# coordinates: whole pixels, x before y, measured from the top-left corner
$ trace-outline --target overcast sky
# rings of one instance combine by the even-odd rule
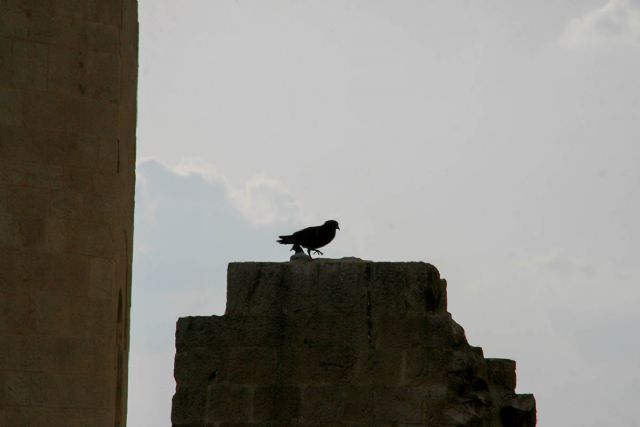
[[[273,241],[276,236],[332,218],[340,221],[341,231],[324,253],[329,257],[355,256],[373,260],[419,260],[433,263],[449,282],[449,310],[466,331],[471,344],[483,347],[486,356],[512,358],[518,362],[518,391],[536,394],[540,426],[640,426],[640,225],[640,0],[518,1],[197,0],[183,1],[140,1],[140,45],[138,151],[129,404],[129,426],[170,426],[175,322],[178,316],[224,313],[227,262],[239,260],[287,260],[289,253]]]

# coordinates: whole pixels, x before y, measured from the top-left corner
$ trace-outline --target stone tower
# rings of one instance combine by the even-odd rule
[[[481,348],[468,345],[463,329],[447,313],[446,284],[435,267],[424,263],[379,263],[345,259],[282,263],[234,263],[229,265],[226,312],[224,316],[180,318],[177,325],[175,366],[176,392],[173,399],[172,422],[174,427],[235,426],[298,426],[387,427],[398,426],[431,427],[534,427],[537,420],[534,396],[516,394],[515,362],[507,359],[485,359]]]
[[[125,426],[134,188],[138,29],[136,0],[0,0],[0,426],[68,426],[115,427]]]

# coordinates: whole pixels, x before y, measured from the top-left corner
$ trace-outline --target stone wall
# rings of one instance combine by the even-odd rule
[[[125,426],[133,213],[137,72],[137,2],[133,0],[0,0],[0,426]]]
[[[173,399],[172,422],[174,427],[227,426],[440,426],[481,426],[532,427],[536,423],[535,401],[532,395],[516,395],[515,362],[505,359],[485,359],[481,348],[469,346],[463,330],[446,310],[446,284],[435,267],[424,263],[377,263],[346,259],[283,263],[233,263],[229,265],[226,312],[224,316],[181,318],[177,323],[175,368],[176,392]]]

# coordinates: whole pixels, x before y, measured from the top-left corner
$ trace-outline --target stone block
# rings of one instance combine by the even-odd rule
[[[86,29],[84,21],[71,16],[61,15],[54,15],[38,10],[28,10],[24,12],[28,17],[28,36],[29,40],[37,42],[60,46],[76,48],[84,48],[86,45]]]
[[[444,381],[447,373],[443,368],[449,364],[452,357],[452,350],[446,347],[440,349],[434,348],[420,348],[420,347],[406,353],[405,380],[409,385],[422,385],[431,383]]]
[[[65,165],[65,169],[72,167],[82,167],[87,168],[87,165],[93,165],[97,162],[98,148],[102,138],[94,136],[62,131],[35,129],[29,129],[28,141],[43,163]]]
[[[42,129],[75,132],[88,135],[111,137],[117,135],[118,105],[109,101],[91,99],[91,98],[60,93],[24,91],[23,125],[37,129]],[[0,110],[3,102],[0,98]],[[14,105],[17,100],[13,100]]]
[[[356,262],[351,264],[331,263],[315,266],[317,281],[313,286],[314,294],[312,299],[317,305],[316,310],[327,315],[341,315],[366,312],[367,306],[367,287],[363,283],[366,266],[365,262]],[[305,283],[294,283],[290,292],[291,299],[297,300],[295,290]],[[290,269],[308,269],[309,262],[298,265],[293,265]]]
[[[119,60],[116,54],[99,52],[83,51],[72,49],[51,47],[49,54],[49,64],[48,85],[51,90],[61,91],[78,96],[84,96],[111,101],[117,100],[119,88]]]
[[[41,218],[27,217],[18,217],[14,216],[15,240],[16,245],[38,251],[41,251],[46,249],[45,219]]]
[[[172,406],[171,421],[173,426],[187,427],[204,426],[205,424],[207,402],[206,401],[206,393],[201,393],[201,387],[181,384],[176,387],[176,391],[172,399]]]
[[[267,385],[276,383],[278,369],[277,362],[277,355],[274,348],[264,347],[230,347],[228,354],[228,364],[225,379],[230,382],[237,384],[262,384]]]
[[[29,387],[30,381],[30,373],[26,372],[14,371],[9,370],[5,371],[0,371],[0,407],[11,406],[27,406],[30,402],[30,391]]]
[[[37,332],[42,334],[65,335],[77,336],[83,333],[87,325],[87,321],[81,317],[85,309],[80,305],[81,301],[77,298],[67,295],[54,292],[39,292],[33,298],[35,307],[36,327]]]
[[[111,197],[118,193],[118,183],[122,180],[120,176],[116,173],[112,172],[108,172],[96,171],[92,178],[92,182],[94,190],[97,193],[105,196],[106,197]]]
[[[112,53],[118,53],[120,38],[120,34],[117,27],[115,26],[98,23],[88,22],[86,27],[87,35],[87,46],[90,51]]]
[[[0,291],[3,289],[9,292],[27,292],[33,289],[42,289],[49,285],[52,275],[50,258],[44,253],[31,253],[25,250],[20,251],[13,248],[0,249]]]
[[[62,177],[63,187],[68,191],[72,191],[86,193],[91,193],[95,191],[94,180],[96,174],[95,170],[83,165],[84,166],[72,167],[64,167]],[[85,221],[89,219],[85,219]]]
[[[108,298],[114,296],[114,289],[116,281],[115,272],[115,262],[111,259],[95,257],[92,257],[89,262],[89,297]]]
[[[61,47],[51,47],[49,53],[49,63],[48,84],[51,89],[57,91],[63,91],[75,95],[84,95],[88,84],[88,71],[87,56],[86,52],[74,49]]]
[[[301,421],[321,424],[337,422],[341,419],[344,410],[345,392],[345,388],[338,386],[310,386],[302,389],[301,409],[300,413]]]
[[[123,11],[122,15],[123,19],[123,27],[122,36],[123,44],[127,45],[134,49],[137,45],[138,35],[138,10],[136,0],[124,0],[123,5]],[[137,58],[137,55],[133,55]]]
[[[371,425],[375,420],[375,390],[369,385],[350,385],[345,387],[345,400],[342,420],[346,422],[351,423],[361,423],[364,425]]]
[[[225,326],[224,320],[219,316],[212,316],[208,317],[202,316],[191,316],[178,319],[176,330],[176,349],[180,351],[184,350],[205,347],[205,348],[220,347],[223,345]]]
[[[87,347],[87,351],[84,357],[89,368],[90,372],[114,372],[115,376],[116,358],[114,355],[114,351],[104,351],[115,349],[117,348],[115,336],[115,331],[114,333],[102,335],[96,333],[84,338]],[[104,331],[98,331],[100,332],[105,333]]]
[[[25,334],[34,333],[36,326],[36,310],[34,302],[31,296],[23,291],[18,293],[0,293],[0,335],[13,334]]]
[[[234,316],[225,318],[223,323],[222,318],[219,323],[224,325],[223,330],[225,342],[239,346],[256,346],[277,347],[284,341],[287,328],[281,317],[253,316]],[[203,337],[212,333],[204,329],[202,332]]]
[[[22,407],[8,406],[0,405],[0,425],[6,426],[17,427],[29,427],[33,425],[30,421],[30,413],[29,408]]]
[[[46,188],[60,188],[62,185],[62,167],[35,162],[11,161],[6,161],[0,157],[0,171],[2,171],[0,178],[7,184],[13,184]]]
[[[102,374],[70,374],[48,373],[32,373],[29,392],[31,397],[30,405],[57,408],[85,408],[106,409],[111,403],[111,394],[105,385],[109,383],[110,379]]]
[[[53,253],[61,253],[65,252],[105,258],[114,253],[115,249],[120,242],[120,239],[114,239],[113,232],[110,226],[101,224],[74,220],[58,219],[48,218],[43,226],[44,240],[47,250]]]
[[[263,316],[275,316],[281,313],[282,308],[280,304],[282,291],[283,269],[279,264],[258,264],[259,268],[248,268],[242,263],[235,264],[231,263],[228,268],[227,303],[226,314]]]
[[[60,427],[82,427],[86,426],[97,427],[113,427],[114,412],[112,409],[90,408],[38,407],[35,408],[31,407],[28,413],[28,426],[35,426]]]
[[[8,213],[0,211],[0,247],[11,247],[15,246],[15,221],[12,215]],[[0,280],[0,285],[2,284],[2,280]]]
[[[0,157],[6,161],[18,161],[27,157],[28,157],[34,160],[42,160],[44,157],[38,149],[31,144],[26,132],[23,128],[11,126],[0,126]],[[9,184],[10,180],[7,173],[5,176],[0,179],[4,178],[6,184]]]
[[[88,373],[91,367],[88,362],[89,349],[85,337],[61,336],[49,336],[43,339],[48,339],[49,343],[46,347],[51,353],[53,357],[53,371],[60,373]]]
[[[84,408],[106,409],[114,407],[114,400],[115,394],[110,391],[115,388],[115,375],[108,372],[92,372],[94,373],[84,375],[72,376],[72,380],[70,387],[72,394],[75,407]]]
[[[13,44],[13,80],[15,87],[43,90],[47,88],[47,70],[48,66],[47,53],[47,49],[45,45],[38,43],[16,40]]]
[[[536,404],[533,395],[529,394],[523,394],[519,395],[514,395],[509,402],[500,412],[500,417],[503,427],[535,427],[537,421]]]
[[[98,22],[116,26],[121,25],[122,1],[100,0],[88,0],[87,7],[87,16],[89,21]]]
[[[436,333],[436,330],[430,328],[432,323],[425,317],[403,317],[401,318],[383,318],[375,319],[371,324],[373,331],[374,339],[372,344],[377,348],[388,350],[388,351],[408,349],[424,345],[425,339],[431,333]]]
[[[2,352],[4,356],[4,363],[0,366],[9,370],[18,370],[23,371],[30,370],[35,371],[40,370],[53,369],[53,354],[47,350],[50,348],[42,343],[43,337],[35,335],[3,335],[0,339],[6,344]]]
[[[207,398],[207,422],[214,422],[226,421],[239,422],[245,422],[249,421],[251,410],[249,403],[250,389],[244,386],[224,384],[215,384],[208,387]]]
[[[7,10],[23,12],[36,11],[44,13],[52,13],[51,2],[50,0],[5,0],[3,3],[3,7]],[[30,14],[26,14],[27,16]]]
[[[287,342],[292,346],[327,346],[352,347],[358,349],[364,348],[368,346],[367,331],[368,326],[366,317],[359,318],[355,316],[338,315],[312,314],[304,316],[291,316],[287,317],[287,321],[283,322],[282,329]]]
[[[424,263],[371,263],[371,267],[367,270],[368,294],[373,316],[388,317],[403,314],[407,316],[423,315],[429,312],[445,312],[443,300],[444,296],[443,284],[440,280],[439,273],[432,265]]]
[[[119,173],[120,156],[119,153],[119,142],[117,138],[101,138],[98,145],[97,172],[109,177],[109,174],[115,174]]]
[[[2,8],[0,11],[0,36],[4,37],[21,38],[26,38],[28,34],[28,17],[23,10],[14,10],[7,8]]]
[[[0,125],[7,126],[19,126],[23,119],[22,110],[23,112],[23,99],[22,95],[19,91],[14,89],[0,88]]]
[[[7,189],[8,186],[7,183],[0,180],[0,214],[5,214],[8,212],[7,195],[8,192]],[[0,136],[2,135],[0,132]]]
[[[253,396],[253,407],[250,421],[263,424],[268,423],[278,422],[286,424],[290,423],[297,418],[300,410],[300,403],[301,395],[300,388],[295,386],[267,385],[260,385],[255,388]]]
[[[71,386],[75,384],[77,376],[73,378],[67,374],[37,372],[31,376],[30,389],[30,395],[31,397],[30,404],[36,406],[59,407],[69,407],[74,405],[73,396],[71,392]]]
[[[0,88],[13,88],[13,74],[14,70],[13,59],[13,55],[12,40],[0,36]],[[2,26],[3,13],[0,10],[0,29]]]
[[[357,383],[364,384],[377,384],[398,385],[402,382],[403,378],[404,351],[396,349],[379,350],[375,349],[370,349],[359,362],[359,366],[357,379]]]
[[[357,355],[353,348],[347,347],[325,345],[319,346],[304,346],[298,347],[287,347],[280,352],[280,368],[283,381],[287,384],[336,384],[348,382],[356,375]]]
[[[70,15],[76,18],[85,18],[87,10],[85,0],[51,0],[51,5],[56,14]]]
[[[103,224],[109,224],[113,223],[116,215],[115,208],[115,202],[111,199],[98,194],[88,194],[85,192],[70,190],[55,190],[50,193],[50,213],[52,217],[64,219],[81,220]]]
[[[82,310],[79,311],[82,321],[86,321],[88,323],[85,327],[85,334],[90,335],[105,331],[107,325],[112,325],[116,323],[116,308],[112,299],[108,298],[98,298],[86,296],[80,296],[75,298],[81,306]]]
[[[412,388],[404,387],[380,387],[376,389],[375,398],[375,406],[374,411],[376,420],[403,423],[416,424],[421,422],[422,418],[422,401],[420,397]]]
[[[487,358],[486,361],[489,381],[493,384],[502,387],[512,392],[516,389],[516,362],[509,359]]]
[[[374,316],[385,316],[389,313],[408,315],[421,315],[429,311],[443,311],[443,284],[435,267],[422,263],[381,263],[326,261],[315,263],[233,263],[229,265],[228,278],[229,282],[227,314],[258,314],[265,315],[283,312],[287,314],[306,314],[316,312],[331,314],[350,313],[365,313],[368,307],[376,306],[376,310],[370,312]]]
[[[209,385],[218,384],[226,378],[228,361],[226,357],[226,353],[223,347],[200,347],[191,349],[188,351],[178,351],[175,356],[176,364],[174,368],[174,376],[178,384],[195,385],[205,388]]]
[[[48,189],[34,187],[13,185],[9,185],[7,189],[7,203],[9,212],[16,215],[31,217],[43,217],[47,215],[49,210],[50,193]]]
[[[89,52],[87,56],[87,69],[89,78],[85,92],[89,96],[95,99],[99,99],[108,101],[115,102],[119,99],[121,78],[119,74],[120,66],[120,57],[117,53],[95,52]]]

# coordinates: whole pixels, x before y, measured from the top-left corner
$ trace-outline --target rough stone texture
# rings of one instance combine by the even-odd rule
[[[228,269],[227,306],[225,316],[180,318],[177,325],[175,366],[176,392],[173,399],[172,422],[174,427],[229,426],[416,426],[533,427],[536,422],[535,400],[532,395],[515,394],[515,362],[507,359],[485,359],[481,348],[469,346],[463,330],[446,310],[446,284],[435,267],[424,263],[374,263],[355,259],[321,260],[309,262],[270,263],[231,263]]]
[[[125,426],[134,186],[138,27],[136,0],[0,0],[0,426]]]

